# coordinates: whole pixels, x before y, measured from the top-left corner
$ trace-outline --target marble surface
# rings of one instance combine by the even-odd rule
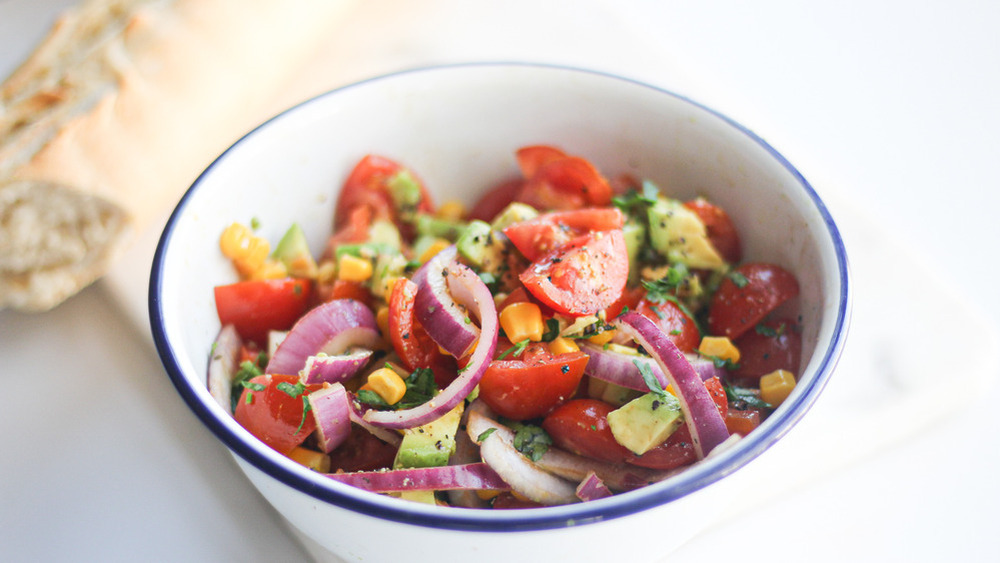
[[[998,151],[1000,42],[993,33],[1000,11],[993,3],[960,1],[943,8],[884,1],[827,6],[769,0],[748,4],[732,1],[527,2],[471,3],[443,0],[415,3],[379,0],[353,7],[314,67],[275,107],[333,86],[402,68],[468,60],[533,60],[596,68],[650,81],[701,101],[750,127],[791,160],[827,200],[848,244],[855,285],[855,308],[851,336],[838,372],[811,413],[788,437],[738,474],[726,518],[669,556],[671,561],[714,560],[736,556],[745,561],[831,561],[993,560],[1000,544],[994,529],[1000,501],[1000,440],[993,428],[1000,302],[995,291],[1000,174],[993,162]],[[177,396],[149,344],[144,302],[152,228],[108,278],[47,314],[0,313],[0,374],[8,396],[0,414],[0,558],[6,561],[221,560],[295,560],[315,556],[283,524]],[[0,0],[0,74],[6,74],[29,50],[67,0]]]

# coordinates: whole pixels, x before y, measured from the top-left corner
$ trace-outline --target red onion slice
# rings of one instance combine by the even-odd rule
[[[510,488],[496,472],[484,462],[470,464],[393,470],[327,474],[331,479],[372,492],[391,492],[425,490],[458,490],[462,489],[485,490],[509,490]]]
[[[613,321],[618,328],[628,334],[656,360],[672,386],[680,402],[698,459],[702,459],[714,448],[729,437],[729,433],[715,403],[709,394],[701,378],[684,355],[670,339],[649,319],[635,312],[628,312]]]
[[[584,372],[589,376],[634,390],[649,391],[636,362],[648,365],[664,389],[670,382],[657,361],[649,357],[618,352],[589,342],[580,342],[580,349],[590,357]],[[693,354],[685,354],[685,357],[703,381],[716,377],[725,378],[725,369],[717,367],[713,361]]]
[[[311,411],[316,421],[316,435],[318,444],[323,452],[329,453],[345,441],[349,435],[351,430],[350,405],[351,399],[343,385],[336,383],[309,394],[309,402],[311,406]]]
[[[475,275],[469,276],[461,275],[456,277],[456,282],[464,285],[463,291],[458,293],[463,294],[463,305],[468,309],[475,312],[481,323],[481,334],[469,360],[465,367],[459,370],[458,377],[435,397],[422,405],[408,409],[396,411],[386,411],[370,410],[364,414],[364,420],[373,425],[388,428],[407,428],[421,425],[441,417],[453,408],[473,390],[491,362],[496,346],[499,330],[498,318],[492,294],[479,277]],[[429,333],[432,328],[425,326]]]
[[[304,367],[308,358],[322,352],[331,355],[339,354],[350,347],[369,348],[378,347],[381,343],[374,315],[371,310],[359,301],[348,299],[340,299],[325,303],[313,309],[297,321],[286,337],[277,348],[270,360],[266,369],[267,374],[298,374]]]
[[[210,393],[216,401],[227,413],[232,414],[232,382],[238,370],[239,355],[242,344],[241,338],[233,325],[225,325],[220,331],[212,346],[212,351],[207,372],[207,385]]]
[[[475,276],[467,267],[455,261],[456,252],[453,245],[437,254],[421,267],[414,279],[418,286],[418,290],[414,303],[414,309],[417,319],[436,343],[449,353],[458,358],[464,358],[475,344],[480,335],[480,329],[472,320],[469,312],[475,308],[463,306],[471,297],[466,289],[468,282],[456,279],[464,276],[466,271]]]
[[[322,383],[333,383],[342,382],[352,377],[364,367],[373,353],[371,350],[359,350],[347,355],[328,355],[324,353],[308,357],[304,367],[298,374],[305,384]]]
[[[611,491],[594,472],[590,472],[582,482],[576,487],[576,496],[583,501],[589,501],[607,497],[613,494]]]

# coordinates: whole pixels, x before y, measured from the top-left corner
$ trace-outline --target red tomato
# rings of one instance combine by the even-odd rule
[[[716,405],[722,417],[725,418],[729,410],[728,398],[721,381],[717,376],[704,381],[706,389]]]
[[[523,179],[519,178],[502,183],[492,188],[483,195],[474,205],[468,213],[468,218],[481,220],[486,222],[490,222],[512,202],[524,183]]]
[[[732,377],[745,378],[758,378],[779,369],[786,370],[793,373],[798,373],[801,359],[801,339],[800,328],[791,320],[782,319],[767,321],[760,323],[761,330],[749,330],[733,342],[740,352],[739,368],[732,372]]]
[[[243,339],[249,339],[262,346],[266,346],[270,330],[287,330],[305,313],[310,299],[312,284],[307,280],[290,278],[280,279],[258,280],[243,281],[228,285],[218,286],[214,289],[216,305],[220,321],[223,325],[233,324]]]
[[[610,184],[589,161],[580,157],[568,156],[546,162],[538,167],[534,174],[527,178],[525,184],[515,199],[542,210],[554,209],[559,210],[574,209],[586,206],[605,206],[610,204],[612,193]]]
[[[256,391],[250,387],[245,388],[238,402],[234,416],[235,420],[255,436],[277,451],[286,454],[305,440],[315,429],[315,418],[304,411],[304,397],[322,386],[318,385],[307,385],[304,390],[298,387],[299,394],[292,396],[300,380],[298,375],[265,374],[249,380],[250,386],[260,385],[264,388]]]
[[[616,463],[622,462],[632,453],[616,441],[607,422],[607,414],[616,408],[600,400],[580,398],[569,401],[553,410],[542,422],[542,427],[551,437],[556,446],[584,456]]]
[[[371,208],[372,218],[392,218],[406,237],[412,237],[413,229],[411,225],[405,225],[400,222],[386,183],[404,167],[390,159],[375,155],[367,155],[359,161],[346,180],[340,192],[335,210],[334,223],[338,228],[348,222],[351,211],[359,207]],[[425,186],[418,180],[421,192],[421,199],[416,210],[428,213],[433,212],[433,203]]]
[[[367,242],[369,235],[369,229],[375,218],[373,209],[367,205],[358,205],[347,212],[347,218],[346,223],[337,223],[337,231],[329,238],[325,257],[333,257],[337,246],[343,244]],[[390,218],[387,214],[384,218]]]
[[[786,270],[775,264],[749,263],[736,268],[735,273],[741,275],[745,280],[742,287],[733,282],[733,275],[727,276],[720,284],[710,303],[708,314],[708,324],[710,332],[715,335],[725,336],[734,340],[756,325],[773,310],[786,301],[799,295],[799,287],[796,278]]]
[[[633,288],[626,287],[623,291],[620,298],[606,308],[606,318],[610,321],[619,316],[626,308],[632,311],[636,310],[642,298],[646,293],[645,289],[639,287]]]
[[[616,208],[586,208],[575,210],[547,213],[533,219],[510,225],[503,232],[529,261],[537,260],[575,237],[590,231],[604,231],[622,228],[625,216]]]
[[[522,420],[543,416],[559,404],[572,397],[582,377],[588,358],[584,352],[574,352],[552,356],[545,344],[535,343],[527,347],[519,359],[494,360],[490,365],[479,382],[479,395],[487,405],[502,416],[517,420]]]
[[[512,492],[502,492],[494,498],[491,507],[494,509],[518,509],[543,507],[543,504],[515,496]]]
[[[572,240],[529,266],[520,274],[519,279],[533,296],[557,312],[573,316],[583,316],[597,313],[618,300],[627,280],[629,263],[624,239],[621,229],[586,234]]]
[[[369,308],[373,308],[375,298],[369,289],[359,282],[344,280],[335,280],[329,284],[318,284],[317,291],[322,302],[328,302],[337,299],[354,299],[364,304]]]
[[[405,367],[411,371],[420,368],[430,368],[434,373],[435,381],[439,387],[444,387],[455,378],[457,368],[453,358],[444,354],[415,317],[414,308],[414,301],[417,291],[417,285],[410,280],[403,278],[394,284],[389,301],[389,336],[394,349]]]
[[[706,227],[707,236],[714,247],[727,262],[738,263],[742,257],[740,240],[734,225],[727,213],[719,207],[701,198],[686,202],[684,206],[695,213]]]
[[[534,145],[520,148],[516,152],[517,161],[524,177],[529,178],[533,176],[541,166],[548,163],[569,156],[563,151],[555,147],[544,145]]]
[[[701,334],[694,320],[684,313],[678,305],[670,301],[665,301],[661,303],[650,301],[644,298],[634,308],[641,314],[652,320],[681,351],[689,353],[695,350],[700,343]]]
[[[368,471],[391,467],[396,455],[397,447],[384,442],[359,426],[353,425],[348,438],[330,454],[331,464],[331,471],[343,470],[345,472]]]

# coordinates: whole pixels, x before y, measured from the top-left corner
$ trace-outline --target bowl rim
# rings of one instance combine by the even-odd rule
[[[369,78],[322,93],[284,110],[249,131],[218,156],[192,183],[171,214],[156,247],[151,270],[148,299],[150,326],[157,351],[167,373],[183,400],[208,429],[232,452],[268,476],[317,500],[373,517],[429,528],[502,533],[562,528],[628,516],[677,500],[703,488],[736,471],[761,454],[787,433],[810,408],[829,379],[844,348],[851,307],[851,287],[845,244],[828,208],[803,175],[775,149],[749,129],[725,115],[691,99],[664,88],[609,72],[555,64],[499,61],[436,65],[402,70]],[[789,405],[768,418],[776,421],[742,439],[730,452],[708,459],[668,479],[670,486],[651,485],[635,491],[585,503],[514,511],[495,511],[429,506],[404,502],[383,502],[384,498],[329,480],[324,480],[310,470],[292,471],[275,461],[273,451],[257,440],[247,441],[219,419],[210,405],[189,386],[164,329],[164,314],[159,296],[162,291],[166,254],[173,232],[193,195],[216,166],[234,149],[286,114],[335,96],[340,92],[417,73],[460,72],[464,69],[485,67],[534,69],[579,73],[649,89],[694,106],[718,118],[760,146],[795,179],[822,217],[836,255],[840,292],[831,342],[807,388],[795,396]]]

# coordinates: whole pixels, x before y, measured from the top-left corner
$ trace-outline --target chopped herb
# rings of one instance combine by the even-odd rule
[[[434,397],[438,393],[438,388],[434,380],[434,372],[428,368],[418,368],[403,379],[406,386],[406,391],[402,399],[393,405],[389,405],[378,394],[368,390],[360,390],[357,394],[358,401],[378,408],[397,410],[412,408],[425,403]],[[390,367],[387,362],[386,367]]]
[[[633,362],[638,369],[649,391],[664,399],[668,393],[663,387],[658,379],[653,372],[649,364],[634,358]]]
[[[640,213],[644,211],[646,207],[655,203],[659,194],[659,190],[652,182],[644,181],[642,187],[642,193],[634,189],[629,189],[625,194],[618,196],[612,197],[612,204],[626,213]]]
[[[257,217],[252,217],[250,223],[251,223],[251,227],[254,231],[255,230],[259,229],[261,225],[260,219]]]
[[[647,299],[656,302],[662,303],[663,301],[676,299],[676,291],[685,284],[689,274],[689,269],[683,264],[679,263],[669,267],[663,277],[658,280],[650,281],[643,281],[642,284],[647,291]]]
[[[521,424],[516,426],[513,442],[514,447],[520,452],[533,461],[538,461],[544,454],[552,443],[552,439],[540,426]]]
[[[312,409],[310,401],[308,395],[302,395],[303,406],[303,410],[302,415],[299,426],[297,427],[296,432],[297,433],[301,431],[307,418],[308,414]]]
[[[560,336],[559,335],[559,323],[555,318],[551,318],[546,321],[547,330],[543,333],[542,338],[542,342],[549,342]]]
[[[678,335],[682,334],[682,331],[678,329],[674,329],[669,332],[670,335]]]
[[[733,362],[732,360],[720,358],[720,357],[702,353],[698,350],[695,350],[695,353],[704,358],[711,360],[715,366],[715,367],[730,370],[734,370],[739,368],[739,364]]]
[[[294,384],[294,385],[288,382],[279,382],[276,387],[279,390],[294,398],[298,397],[306,390],[306,386],[301,380]]]
[[[733,403],[735,408],[739,410],[746,410],[738,408],[744,405],[748,407],[767,409],[773,408],[772,405],[760,399],[758,395],[751,389],[737,387],[724,383],[722,384],[729,401]]]
[[[769,337],[773,338],[784,334],[787,328],[785,324],[781,323],[776,329],[769,327],[765,325],[761,324],[756,325],[755,328],[756,333],[762,336]]]
[[[525,339],[520,341],[515,344],[510,348],[505,351],[499,356],[495,359],[500,360],[505,359],[508,355],[512,355],[512,357],[516,357],[520,355],[526,348],[530,343],[530,339]]]
[[[747,277],[741,273],[737,271],[732,271],[725,276],[732,281],[738,288],[743,288],[749,284],[749,281]]]
[[[483,432],[477,437],[476,441],[481,443],[498,429],[494,427],[491,427]]]

